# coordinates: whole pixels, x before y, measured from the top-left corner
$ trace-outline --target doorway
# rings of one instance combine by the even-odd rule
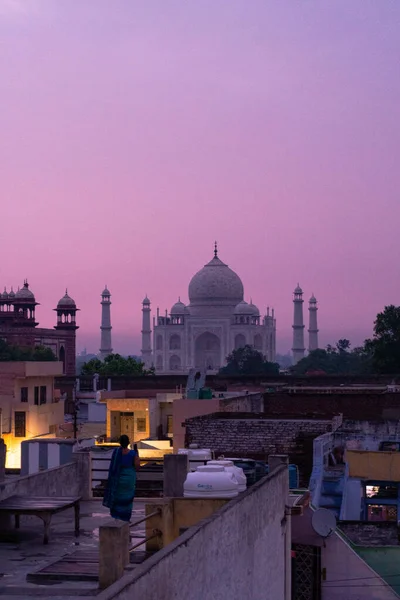
[[[135,435],[134,416],[134,412],[120,412],[120,434],[128,436],[131,443],[135,442],[134,441]]]

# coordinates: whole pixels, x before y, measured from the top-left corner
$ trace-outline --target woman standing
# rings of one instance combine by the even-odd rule
[[[136,471],[140,465],[139,455],[137,451],[129,449],[129,437],[123,434],[120,438],[120,447],[114,450],[112,456],[109,471],[107,486],[104,497],[103,505],[110,509],[111,517],[124,521],[129,522],[131,518],[136,482]]]

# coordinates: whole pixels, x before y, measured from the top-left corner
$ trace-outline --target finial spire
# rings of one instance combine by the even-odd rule
[[[68,295],[68,291],[66,287],[65,295],[67,296]]]
[[[215,241],[214,248],[214,258],[218,258],[218,252],[217,241]]]

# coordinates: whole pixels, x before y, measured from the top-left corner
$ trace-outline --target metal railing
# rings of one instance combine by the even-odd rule
[[[129,552],[133,552],[137,548],[145,544],[149,541],[153,539],[162,537],[162,531],[158,529],[153,529],[152,534],[146,537],[140,537],[140,541],[139,541],[134,544],[129,548]],[[157,509],[144,517],[130,524],[130,529],[156,516],[161,515],[161,509]]]

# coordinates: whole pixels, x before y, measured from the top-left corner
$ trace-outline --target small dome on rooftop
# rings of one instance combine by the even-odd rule
[[[109,289],[108,291],[107,284],[101,294],[103,296],[109,296],[111,295]]]
[[[242,300],[241,302],[237,304],[234,310],[234,314],[237,315],[245,315],[249,316],[253,314],[253,311],[251,307],[246,301]]]
[[[253,304],[252,300],[251,299],[249,306],[249,307],[251,310],[253,315],[256,316],[260,316],[260,312],[257,306]]]
[[[4,287],[4,291],[1,295],[1,298],[6,299],[8,299],[9,295],[6,290],[6,287]]]
[[[72,308],[76,308],[76,304],[74,300],[69,296],[67,290],[66,290],[65,294],[59,301],[57,305],[58,308],[62,308],[67,307]]]
[[[185,304],[180,301],[180,297],[177,302],[172,306],[170,313],[172,315],[182,315],[186,312],[185,308],[186,310]]]
[[[144,305],[150,305],[150,301],[146,293],[146,295],[142,303]]]
[[[26,279],[22,288],[18,290],[14,297],[18,299],[19,300],[34,300],[35,298],[33,292],[29,289],[29,285]]]

